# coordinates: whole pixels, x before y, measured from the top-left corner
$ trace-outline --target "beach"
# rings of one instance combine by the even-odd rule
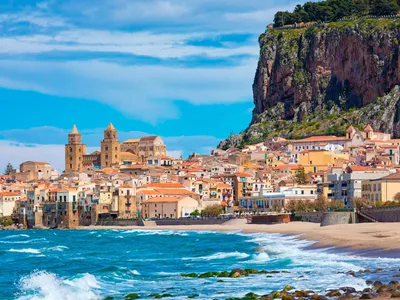
[[[317,223],[299,222],[292,222],[284,224],[261,225],[257,224],[247,224],[246,219],[233,219],[221,225],[195,225],[173,226],[152,226],[148,227],[134,226],[97,226],[79,227],[79,229],[84,229],[88,230],[99,229],[150,230],[173,230],[196,231],[241,231],[245,233],[275,233],[293,235],[298,235],[300,239],[316,241],[315,247],[323,247],[332,246],[340,248],[363,249],[378,249],[394,251],[400,251],[400,223],[375,223],[345,224],[322,227]]]

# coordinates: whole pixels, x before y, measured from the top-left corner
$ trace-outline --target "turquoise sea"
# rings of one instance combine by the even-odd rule
[[[394,258],[369,258],[326,249],[309,249],[313,242],[295,239],[295,237],[276,234],[255,234],[203,232],[151,231],[118,230],[88,231],[29,230],[31,231],[0,231],[0,299],[102,299],[106,296],[112,296],[116,299],[121,299],[128,293],[138,293],[142,299],[153,299],[147,295],[154,293],[167,293],[173,295],[170,299],[187,299],[188,295],[198,294],[198,299],[224,299],[235,296],[242,296],[249,292],[262,294],[281,289],[286,285],[291,285],[298,289],[308,289],[319,291],[346,286],[362,289],[367,287],[366,279],[374,280],[377,274],[363,274],[356,278],[345,273],[352,270],[383,268],[385,272],[379,274],[380,280],[384,279],[391,280],[392,276],[399,273],[400,259]],[[274,274],[269,278],[265,275],[253,275],[236,279],[224,278],[224,282],[217,282],[217,278],[197,279],[180,277],[181,273],[233,270],[235,268],[254,268],[260,270],[285,270],[289,272]]]

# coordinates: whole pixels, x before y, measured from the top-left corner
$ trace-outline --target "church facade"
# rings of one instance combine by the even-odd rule
[[[68,138],[68,144],[65,145],[65,173],[70,173],[79,172],[88,167],[104,168],[115,167],[125,162],[129,162],[144,163],[148,158],[155,157],[161,157],[166,155],[166,146],[160,136],[145,136],[139,139],[129,139],[122,143],[118,139],[118,132],[111,122],[104,131],[104,136],[100,143],[101,150],[86,154],[86,145],[82,143],[82,137],[75,124]]]

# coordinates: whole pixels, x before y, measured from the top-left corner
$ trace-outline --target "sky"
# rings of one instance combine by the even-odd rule
[[[259,53],[258,37],[272,21],[276,10],[292,10],[301,0],[124,0],[0,0],[0,174],[9,161],[16,167],[26,160],[48,161],[61,172],[64,168],[64,146],[71,128],[76,124],[89,151],[99,149],[104,130],[111,121],[119,132],[119,141],[146,135],[161,135],[167,147],[168,154],[174,157],[185,156],[193,152],[208,153],[232,132],[239,133],[249,124],[253,107],[252,86]]]

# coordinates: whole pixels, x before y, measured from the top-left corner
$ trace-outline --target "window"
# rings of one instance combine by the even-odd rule
[[[66,196],[64,196],[64,202],[66,202]]]

